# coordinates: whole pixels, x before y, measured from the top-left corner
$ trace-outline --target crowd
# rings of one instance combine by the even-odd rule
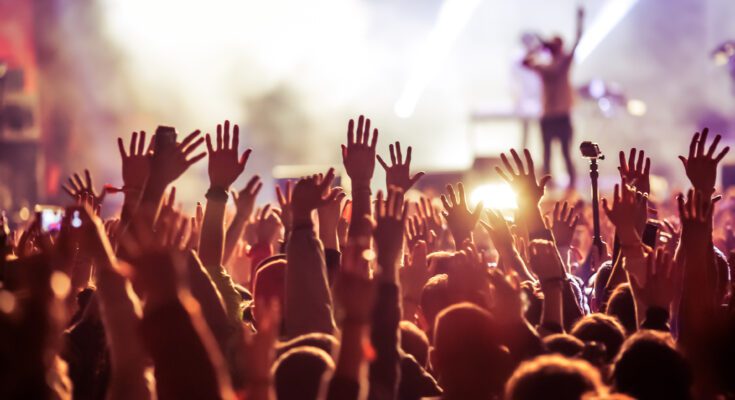
[[[119,141],[124,204],[116,215],[100,216],[104,192],[95,188],[90,171],[73,175],[65,187],[71,198],[59,231],[47,232],[38,219],[11,232],[7,218],[2,219],[0,277],[0,399],[323,399],[338,400],[359,399],[722,399],[735,398],[735,288],[731,281],[735,240],[730,225],[735,209],[715,191],[718,166],[728,151],[705,130],[694,135],[687,156],[679,156],[692,188],[673,199],[654,199],[650,194],[650,159],[641,151],[620,152],[620,182],[601,204],[603,246],[592,245],[592,206],[572,197],[554,203],[544,193],[549,176],[537,177],[530,151],[504,153],[497,173],[515,190],[518,204],[513,214],[468,205],[462,183],[447,186],[440,198],[408,196],[423,174],[410,171],[412,147],[389,145],[390,163],[379,156],[378,130],[364,117],[349,122],[341,156],[350,191],[334,186],[335,169],[276,188],[278,204],[256,204],[263,182],[254,175],[240,192],[232,184],[244,173],[251,151],[239,152],[239,127],[226,121],[211,135],[196,131],[180,140],[140,132]],[[176,198],[175,181],[196,162],[208,162],[209,187],[194,216],[184,215]],[[386,172],[385,188],[372,192],[376,160]]]

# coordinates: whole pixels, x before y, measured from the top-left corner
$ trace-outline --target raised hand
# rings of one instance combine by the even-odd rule
[[[602,198],[603,209],[611,222],[615,225],[617,234],[623,242],[630,240],[637,243],[640,237],[641,227],[641,218],[644,225],[647,212],[647,196],[637,192],[623,181],[622,186],[618,184],[615,185],[613,202],[611,206],[606,198]]]
[[[429,228],[428,224],[418,215],[414,215],[408,219],[406,230],[406,238],[409,248],[414,248],[418,242],[423,241],[429,249],[434,248],[437,240],[437,236],[435,232]]]
[[[488,233],[495,247],[501,255],[506,255],[513,251],[514,247],[514,239],[509,226],[508,223],[500,212],[495,210],[487,210],[488,222],[480,221],[481,224]]]
[[[73,198],[74,198],[77,203],[81,202],[84,195],[86,199],[92,199],[95,208],[99,207],[102,203],[106,194],[104,191],[98,192],[94,189],[93,180],[89,169],[84,170],[85,179],[83,180],[77,172],[73,173],[73,180],[71,176],[68,179],[69,184],[62,186],[63,190]]]
[[[670,253],[659,248],[654,252],[650,252],[647,257],[645,264],[640,263],[640,267],[645,269],[641,271],[629,271],[631,288],[637,301],[647,308],[652,307],[658,307],[667,310],[674,299],[681,289],[682,271],[677,264]]]
[[[346,172],[354,184],[361,185],[368,184],[374,173],[376,151],[376,147],[378,136],[378,129],[373,129],[372,139],[370,133],[371,121],[361,116],[359,116],[356,131],[354,125],[354,120],[350,120],[348,126],[347,141],[347,145],[342,145],[342,156],[343,162]]]
[[[146,132],[141,130],[140,134],[133,132],[129,145],[129,151],[126,152],[123,139],[118,137],[117,142],[122,161],[122,175],[125,191],[142,191],[150,172],[154,141],[152,137],[147,147],[146,144]]]
[[[263,185],[259,176],[255,174],[248,182],[245,187],[239,192],[232,191],[232,196],[236,206],[237,214],[241,215],[245,220],[249,219],[254,209],[256,199]]]
[[[414,311],[408,313],[404,312],[404,317],[409,319],[413,318],[415,310],[419,304],[421,293],[425,284],[432,276],[429,269],[427,255],[428,251],[426,242],[418,241],[415,245],[410,247],[411,251],[410,258],[399,271],[399,275],[404,304],[404,310],[410,306]]]
[[[729,147],[723,148],[715,157],[714,154],[721,139],[721,135],[716,135],[705,155],[705,145],[708,135],[708,128],[704,128],[701,134],[698,132],[694,135],[690,144],[688,157],[678,156],[684,166],[687,176],[695,189],[700,191],[709,196],[714,193],[717,173],[717,168],[719,163],[729,151]]]
[[[690,238],[698,237],[703,239],[711,236],[711,229],[712,217],[714,210],[714,205],[721,198],[710,199],[709,195],[697,190],[690,189],[687,194],[686,201],[681,193],[677,197],[678,208],[682,227],[682,233],[685,237]]]
[[[202,152],[195,155],[191,156],[194,151],[203,143],[204,139],[200,137],[200,131],[196,130],[183,139],[185,140],[173,146],[166,146],[160,149],[156,149],[151,159],[150,180],[159,187],[163,188],[180,177],[189,167],[205,157],[206,153]]]
[[[327,249],[339,250],[338,227],[342,211],[342,203],[346,196],[342,187],[336,187],[331,189],[332,193],[336,193],[335,197],[330,196],[330,201],[318,208],[319,234],[320,238]]]
[[[282,223],[277,214],[270,209],[270,205],[266,205],[260,212],[256,212],[256,217],[253,223],[254,229],[255,239],[250,241],[251,244],[266,244],[270,245],[276,241],[280,232],[282,225]]]
[[[248,149],[240,156],[238,156],[239,136],[239,127],[236,123],[233,128],[232,138],[230,134],[230,122],[225,120],[224,127],[218,124],[217,129],[216,148],[213,147],[211,135],[206,134],[206,140],[209,156],[209,165],[208,169],[211,187],[221,189],[228,190],[231,185],[243,172],[252,149]]]
[[[650,194],[650,158],[645,157],[645,153],[642,149],[639,153],[636,148],[631,148],[628,159],[626,163],[624,150],[619,152],[619,165],[618,169],[622,179],[632,186],[636,188],[636,190],[645,194]],[[636,159],[636,153],[637,155],[637,162]]]
[[[560,202],[556,202],[553,210],[552,217],[551,227],[556,244],[560,247],[566,247],[570,246],[576,226],[579,220],[579,215],[575,214],[573,207],[569,207],[566,200],[560,208]]]
[[[326,175],[322,178],[318,175],[314,175],[310,177],[303,178],[298,181],[294,188],[292,196],[293,221],[294,225],[298,224],[311,223],[311,212],[335,199],[338,193],[330,190],[331,184],[335,176],[333,168],[330,168]]]
[[[532,270],[542,283],[557,280],[563,280],[565,276],[565,271],[553,242],[537,239],[532,241],[529,246],[529,263]]]
[[[537,205],[543,196],[545,191],[545,186],[551,177],[547,175],[541,178],[537,181],[535,173],[533,160],[528,150],[524,148],[524,155],[526,160],[527,168],[525,168],[518,154],[515,149],[511,149],[510,151],[518,171],[515,170],[510,163],[508,158],[505,153],[501,153],[501,159],[507,171],[503,171],[499,166],[495,168],[496,172],[511,186],[516,193],[519,202],[527,202],[530,204]]]
[[[280,186],[276,186],[276,193],[278,202],[280,207],[279,216],[287,232],[292,231],[293,221],[292,200],[293,184],[291,180],[286,181],[285,188],[285,193],[281,191]]]
[[[427,225],[429,229],[434,231],[438,236],[443,230],[443,223],[441,218],[440,213],[435,210],[430,199],[422,196],[418,205],[418,214],[424,221]]]
[[[478,203],[474,211],[470,211],[467,204],[463,184],[458,182],[457,186],[459,198],[455,193],[454,188],[448,184],[446,188],[449,196],[449,200],[443,193],[440,197],[445,209],[443,214],[447,222],[447,224],[454,238],[457,247],[466,240],[471,238],[471,234],[477,223],[480,218],[480,214],[483,206],[482,202]]]
[[[388,191],[387,197],[384,201],[382,190],[378,192],[375,207],[376,228],[373,233],[377,253],[378,265],[382,268],[384,273],[391,272],[395,272],[395,267],[399,260],[403,245],[404,228],[406,219],[407,207],[404,201],[404,195],[401,189],[392,187]]]
[[[191,217],[189,225],[190,227],[190,231],[189,242],[187,248],[197,251],[199,247],[204,216],[204,212],[202,204],[197,201],[195,213],[195,216]]]
[[[400,144],[397,140],[394,147],[393,143],[389,146],[391,161],[390,167],[378,154],[377,159],[386,172],[386,188],[393,186],[400,188],[405,192],[409,190],[425,173],[420,171],[412,176],[410,174],[410,167],[412,151],[411,145],[407,149],[406,157],[404,162]]]

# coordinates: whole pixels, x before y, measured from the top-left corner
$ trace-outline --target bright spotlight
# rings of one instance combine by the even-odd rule
[[[503,210],[517,209],[516,194],[506,182],[497,182],[478,186],[470,193],[470,202],[473,207],[482,200],[483,204],[483,208],[487,208]]]
[[[645,115],[647,111],[647,106],[645,102],[641,100],[636,99],[632,99],[627,102],[627,109],[630,114],[634,116],[638,116],[639,117]]]
[[[639,0],[608,0],[591,25],[585,31],[575,53],[575,60],[577,64],[581,64],[628,13]]]
[[[419,54],[411,73],[394,107],[394,112],[401,118],[407,118],[412,115],[425,87],[438,71],[451,50],[452,46],[471,17],[474,11],[483,0],[445,0],[441,6],[435,26],[429,34],[425,43]]]

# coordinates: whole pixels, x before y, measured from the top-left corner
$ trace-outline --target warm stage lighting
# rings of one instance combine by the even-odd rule
[[[483,206],[485,208],[503,210],[517,209],[516,195],[508,184],[504,182],[496,182],[478,186],[470,193],[470,202],[473,207],[482,200]]]
[[[641,116],[645,115],[647,111],[647,107],[646,103],[641,100],[636,99],[632,99],[627,102],[627,109],[630,114],[634,116]]]
[[[407,82],[394,106],[394,111],[399,118],[407,118],[411,116],[426,86],[442,66],[444,61],[449,54],[454,43],[470,19],[473,13],[483,0],[445,0],[441,6],[435,26],[428,36],[416,60]]]
[[[585,31],[575,53],[575,61],[579,64],[583,63],[584,61],[615,27],[628,13],[639,0],[608,0],[593,22]]]

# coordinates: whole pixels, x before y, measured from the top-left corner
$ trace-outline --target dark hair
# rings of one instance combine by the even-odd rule
[[[675,348],[675,342],[669,333],[650,330],[643,330],[636,333],[625,341],[615,362],[613,374],[613,382],[617,391],[628,394],[640,400],[653,399],[661,399],[682,400],[691,398],[690,390],[692,383],[691,370],[686,360]]]
[[[330,355],[318,348],[307,346],[302,346],[291,349],[279,357],[274,364],[272,372],[276,394],[279,400],[316,400],[319,394],[325,372],[331,373],[334,369],[334,363]]]
[[[554,334],[544,337],[543,341],[549,353],[556,353],[571,358],[573,358],[581,355],[584,349],[584,342],[572,335],[563,333],[561,334]]]
[[[437,316],[432,357],[439,381],[445,391],[459,398],[468,397],[479,397],[502,393],[503,385],[513,368],[508,352],[501,344],[497,336],[500,330],[489,312],[471,303],[464,302],[453,305],[445,309]]]
[[[427,335],[413,323],[409,321],[400,321],[401,341],[400,346],[404,352],[413,356],[420,366],[425,367],[428,365],[429,342]]]
[[[624,283],[617,286],[611,294],[607,305],[606,314],[616,317],[625,329],[626,333],[629,335],[637,331],[636,313],[634,301],[630,285],[629,283]]]
[[[598,342],[605,345],[605,360],[607,363],[611,362],[618,352],[625,339],[625,332],[623,327],[616,318],[605,314],[598,313],[594,313],[584,317],[576,322],[572,329],[571,334],[585,342]]]
[[[505,400],[534,400],[538,399],[561,400],[580,400],[585,393],[599,394],[605,390],[598,370],[585,361],[566,358],[558,355],[544,355],[523,363],[517,368],[508,381],[505,388]]]

